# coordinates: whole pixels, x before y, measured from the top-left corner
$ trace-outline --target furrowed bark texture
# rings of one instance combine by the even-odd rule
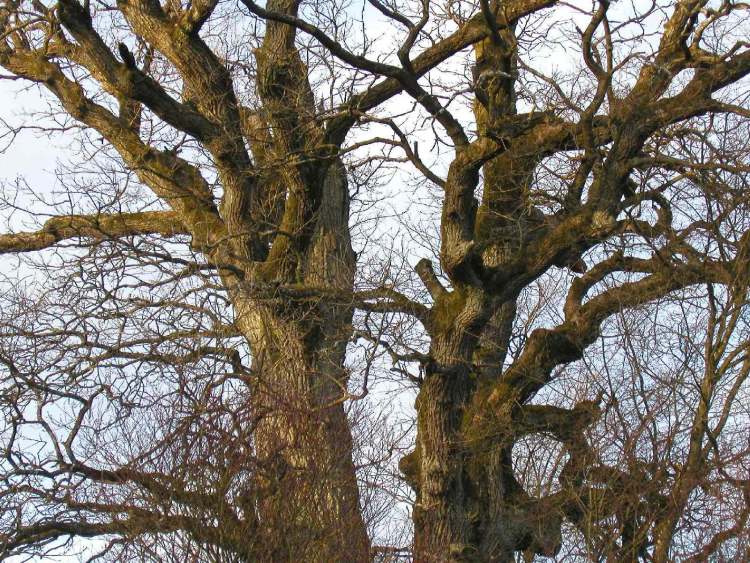
[[[254,407],[261,419],[255,434],[255,442],[261,470],[259,511],[265,537],[274,548],[267,560],[294,561],[368,561],[369,544],[359,505],[359,494],[352,458],[351,431],[344,408],[348,379],[344,364],[346,346],[351,333],[351,308],[348,304],[337,305],[321,300],[290,303],[287,296],[271,294],[258,300],[240,290],[237,299],[237,322],[250,343],[254,354],[254,368],[258,376],[253,395]],[[346,180],[342,165],[332,165],[323,186],[321,211],[302,275],[302,283],[351,291],[355,260],[348,234],[348,196]]]
[[[173,211],[53,218],[39,232],[0,236],[0,252],[22,252],[41,249],[71,238],[98,241],[151,233],[191,235],[193,248],[202,251],[219,272],[234,307],[237,326],[250,345],[253,358],[253,388],[248,399],[258,421],[252,441],[259,471],[248,495],[255,508],[242,507],[246,523],[227,518],[220,524],[228,531],[253,529],[247,538],[235,533],[232,546],[210,541],[251,561],[368,561],[369,541],[362,516],[352,452],[351,430],[344,408],[349,377],[343,363],[351,333],[352,303],[292,297],[269,290],[287,285],[321,287],[351,295],[356,261],[349,234],[349,196],[346,172],[335,146],[321,144],[324,136],[305,67],[296,48],[296,28],[269,20],[261,47],[255,51],[261,109],[252,112],[239,105],[229,72],[197,32],[217,3],[198,3],[185,13],[152,2],[137,0],[118,2],[118,7],[133,30],[173,65],[183,82],[182,102],[173,99],[139,67],[126,46],[119,44],[120,62],[94,29],[88,5],[63,0],[58,16],[76,45],[57,35],[54,48],[87,69],[102,86],[120,100],[121,116],[87,99],[82,87],[64,75],[58,66],[21,41],[15,49],[5,45],[0,51],[0,62],[19,76],[47,86],[72,116],[102,134],[136,173]],[[211,190],[198,169],[173,152],[154,149],[139,138],[141,103],[173,127],[198,139],[213,159],[224,192],[220,206],[214,206]],[[296,15],[297,2],[269,2],[269,9]],[[14,12],[3,11],[3,26]],[[194,525],[185,528],[195,535]]]
[[[240,292],[237,303],[237,320],[250,343],[259,377],[253,399],[261,420],[255,437],[260,466],[270,468],[267,485],[274,492],[259,501],[259,511],[274,548],[271,560],[366,561],[369,555],[369,542],[361,514],[352,453],[351,431],[343,408],[349,378],[344,368],[346,347],[350,337],[352,310],[350,304],[333,304],[322,300],[289,302],[282,296],[271,296],[266,302]],[[345,169],[337,157],[316,161],[323,133],[315,119],[315,99],[308,81],[307,70],[295,46],[296,28],[269,20],[261,48],[256,51],[259,91],[274,140],[274,151],[285,158],[285,165],[275,170],[285,186],[286,200],[277,229],[295,236],[277,236],[264,265],[259,270],[262,279],[352,292],[356,260],[349,235],[349,195]],[[297,13],[298,3],[281,0],[267,4],[269,9],[291,15]]]
[[[519,57],[519,40],[535,42],[535,24],[520,20],[555,5],[553,0],[484,1],[441,39],[425,1],[421,19],[398,12],[393,2],[369,1],[370,6],[406,32],[393,57],[368,58],[369,38],[353,52],[337,34],[353,31],[323,4],[289,0],[241,1],[241,15],[254,17],[263,37],[246,65],[212,49],[200,30],[223,1],[120,0],[100,13],[88,1],[60,0],[55,8],[16,0],[0,4],[0,64],[16,77],[46,88],[69,116],[101,137],[166,209],[51,217],[39,231],[0,235],[0,254],[42,250],[72,239],[88,246],[150,235],[189,237],[201,260],[186,267],[213,271],[232,305],[235,328],[250,346],[253,366],[240,369],[253,424],[242,469],[251,473],[244,505],[236,504],[231,474],[219,495],[126,466],[102,470],[69,460],[75,436],[56,445],[57,471],[20,469],[3,482],[70,475],[97,486],[128,485],[179,510],[161,515],[161,507],[88,504],[82,509],[71,494],[57,499],[62,518],[28,524],[20,507],[11,519],[17,529],[0,535],[0,555],[76,536],[87,537],[185,533],[195,541],[248,561],[363,562],[374,559],[360,503],[346,403],[351,397],[345,359],[354,310],[410,316],[422,324],[430,350],[408,345],[404,356],[384,338],[365,335],[399,362],[420,362],[420,378],[398,368],[418,384],[416,449],[401,459],[400,469],[415,493],[413,558],[417,562],[511,562],[517,555],[554,557],[561,548],[563,519],[574,525],[589,548],[617,523],[611,561],[670,560],[676,528],[710,460],[712,400],[724,387],[719,359],[733,337],[728,329],[703,378],[684,465],[676,471],[670,499],[659,489],[641,491],[646,469],[607,467],[587,442],[587,431],[602,415],[602,396],[563,407],[533,402],[559,367],[580,360],[608,317],[696,285],[719,284],[746,298],[750,236],[736,232],[748,212],[727,175],[747,175],[746,153],[713,155],[714,118],[720,114],[750,117],[746,108],[716,100],[719,93],[750,75],[750,50],[742,40],[717,53],[707,51],[706,30],[746,6],[727,2],[714,9],[696,0],[679,0],[667,10],[660,42],[652,56],[634,51],[618,64],[629,27],[608,24],[609,1],[597,2],[580,34],[582,70],[571,85],[542,75]],[[350,236],[350,197],[344,154],[374,145],[387,148],[363,157],[363,168],[407,160],[440,189],[440,280],[430,259],[421,259],[415,269],[431,298],[431,305],[416,302],[389,285],[355,293],[356,261]],[[514,474],[514,445],[530,435],[543,435],[561,444],[567,455],[552,493],[533,497]],[[418,156],[417,142],[400,128],[409,118],[384,105],[398,95],[409,96],[453,155],[443,180]],[[513,338],[525,290],[555,268],[573,272],[548,324],[529,322],[518,344]],[[439,64],[469,48],[475,53],[467,89],[448,93],[434,77]],[[697,137],[711,158],[671,157],[703,125],[680,130],[686,120],[705,117],[710,124]],[[162,127],[185,138],[197,163],[152,141]],[[394,135],[345,145],[348,133],[357,124],[383,126]],[[471,93],[475,120],[469,133],[450,109],[453,101]],[[242,71],[250,77],[253,109],[243,106],[232,77]],[[571,167],[546,183],[537,174],[551,156]],[[747,507],[732,528],[716,534],[703,551],[736,535],[750,514]],[[4,386],[1,400],[20,428],[28,421]],[[516,98],[543,85],[533,111],[521,112]],[[127,34],[140,48],[137,58],[126,44],[107,45],[110,32]],[[331,91],[317,97],[309,81],[330,71]],[[0,357],[15,387],[23,374],[10,358]],[[96,520],[70,523],[66,510],[95,512]],[[713,223],[701,215],[715,200],[726,206]],[[743,491],[750,508],[750,483],[724,475],[725,482]],[[83,401],[79,429],[93,402],[63,392],[53,397]],[[738,386],[727,392],[732,401],[750,370],[746,360]],[[196,359],[237,350],[194,350]],[[101,23],[108,11],[117,11],[116,25]],[[350,83],[335,84],[343,67]],[[157,125],[144,135],[146,117]]]

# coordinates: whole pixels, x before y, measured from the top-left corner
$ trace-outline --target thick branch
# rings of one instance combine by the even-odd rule
[[[704,282],[731,283],[735,266],[742,266],[732,263],[707,262],[702,264],[664,264],[659,256],[647,261],[641,261],[641,268],[634,268],[630,271],[645,270],[654,272],[639,280],[623,284],[598,295],[579,307],[573,307],[569,301],[566,307],[569,315],[563,323],[553,329],[537,329],[530,335],[523,353],[504,373],[501,381],[490,396],[490,403],[504,403],[508,401],[524,403],[549,381],[550,374],[556,366],[580,359],[585,349],[598,338],[601,324],[606,318],[618,311],[647,303],[677,290]],[[573,287],[573,293],[582,298],[585,292]]]
[[[146,0],[119,1],[118,6],[135,32],[164,54],[180,73],[184,86],[184,97],[191,103],[210,121],[217,124],[222,133],[205,143],[216,164],[224,191],[221,207],[221,212],[236,253],[246,258],[264,259],[268,249],[257,235],[257,217],[255,217],[256,177],[243,139],[240,110],[229,71],[198,34],[192,33],[180,27],[167,16],[158,3]]]
[[[225,229],[213,203],[213,197],[210,187],[197,169],[171,153],[156,150],[142,142],[138,135],[129,124],[87,98],[81,86],[65,76],[59,67],[47,61],[40,53],[14,51],[3,47],[0,51],[0,64],[19,76],[44,85],[57,97],[65,109],[71,116],[97,131],[110,142],[122,157],[127,165],[138,174],[139,178],[176,211],[183,225],[188,228],[197,247],[208,249],[224,235]]]
[[[167,123],[203,141],[209,140],[220,134],[220,130],[190,105],[179,102],[170,97],[158,83],[136,67],[127,60],[120,64],[105,43],[94,29],[90,18],[82,6],[73,0],[61,0],[59,13],[61,21],[81,47],[66,45],[64,52],[69,53],[70,57],[87,68],[109,93],[118,98],[131,98],[144,104]]]
[[[66,239],[83,238],[99,241],[116,239],[122,237],[154,234],[158,234],[166,237],[189,233],[175,212],[163,211],[149,212],[91,215],[75,215],[54,217],[46,221],[40,230],[33,232],[25,232],[0,235],[0,254],[26,252],[40,250],[50,247]]]

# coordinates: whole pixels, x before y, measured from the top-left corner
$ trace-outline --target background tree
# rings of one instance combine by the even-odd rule
[[[338,3],[121,0],[115,3],[61,0],[57,3],[6,1],[0,8],[0,63],[15,79],[43,87],[55,104],[44,120],[7,126],[9,139],[31,127],[66,133],[77,151],[53,194],[18,183],[4,191],[10,219],[52,211],[35,229],[0,235],[0,253],[23,256],[21,274],[4,282],[0,359],[4,368],[0,398],[4,416],[0,540],[4,556],[74,551],[85,545],[111,559],[250,561],[362,561],[406,556],[418,561],[505,561],[534,555],[631,561],[746,554],[750,487],[747,424],[748,149],[747,75],[750,71],[745,3],[699,2],[573,5],[546,0]],[[412,491],[413,546],[394,543],[392,498],[405,498],[391,461],[398,457],[402,478]],[[367,393],[374,387],[402,399],[416,389],[415,435]],[[413,208],[389,218],[388,181],[413,189]]]

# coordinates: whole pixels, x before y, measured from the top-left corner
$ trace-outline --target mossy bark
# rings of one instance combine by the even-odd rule
[[[238,325],[250,344],[253,354],[254,387],[251,400],[259,420],[254,436],[258,465],[258,510],[269,561],[354,562],[369,561],[369,541],[361,510],[352,450],[352,431],[344,408],[349,376],[344,364],[347,344],[351,336],[352,307],[348,304],[316,300],[297,300],[284,296],[267,296],[240,290],[236,299]],[[294,274],[303,285],[352,291],[355,261],[347,226],[349,207],[345,170],[338,161],[330,166],[321,187],[322,201],[305,254],[297,257]]]

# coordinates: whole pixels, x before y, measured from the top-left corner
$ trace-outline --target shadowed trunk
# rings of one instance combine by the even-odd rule
[[[261,420],[255,433],[255,443],[259,467],[259,510],[264,544],[274,547],[268,556],[271,561],[367,561],[368,541],[360,512],[358,491],[352,457],[351,434],[341,398],[347,385],[347,374],[342,366],[346,335],[342,330],[347,325],[339,321],[339,331],[328,325],[325,336],[319,320],[289,319],[289,311],[274,310],[266,304],[252,303],[240,320],[256,354],[257,380],[253,401]],[[308,315],[314,316],[315,311],[307,310]]]

